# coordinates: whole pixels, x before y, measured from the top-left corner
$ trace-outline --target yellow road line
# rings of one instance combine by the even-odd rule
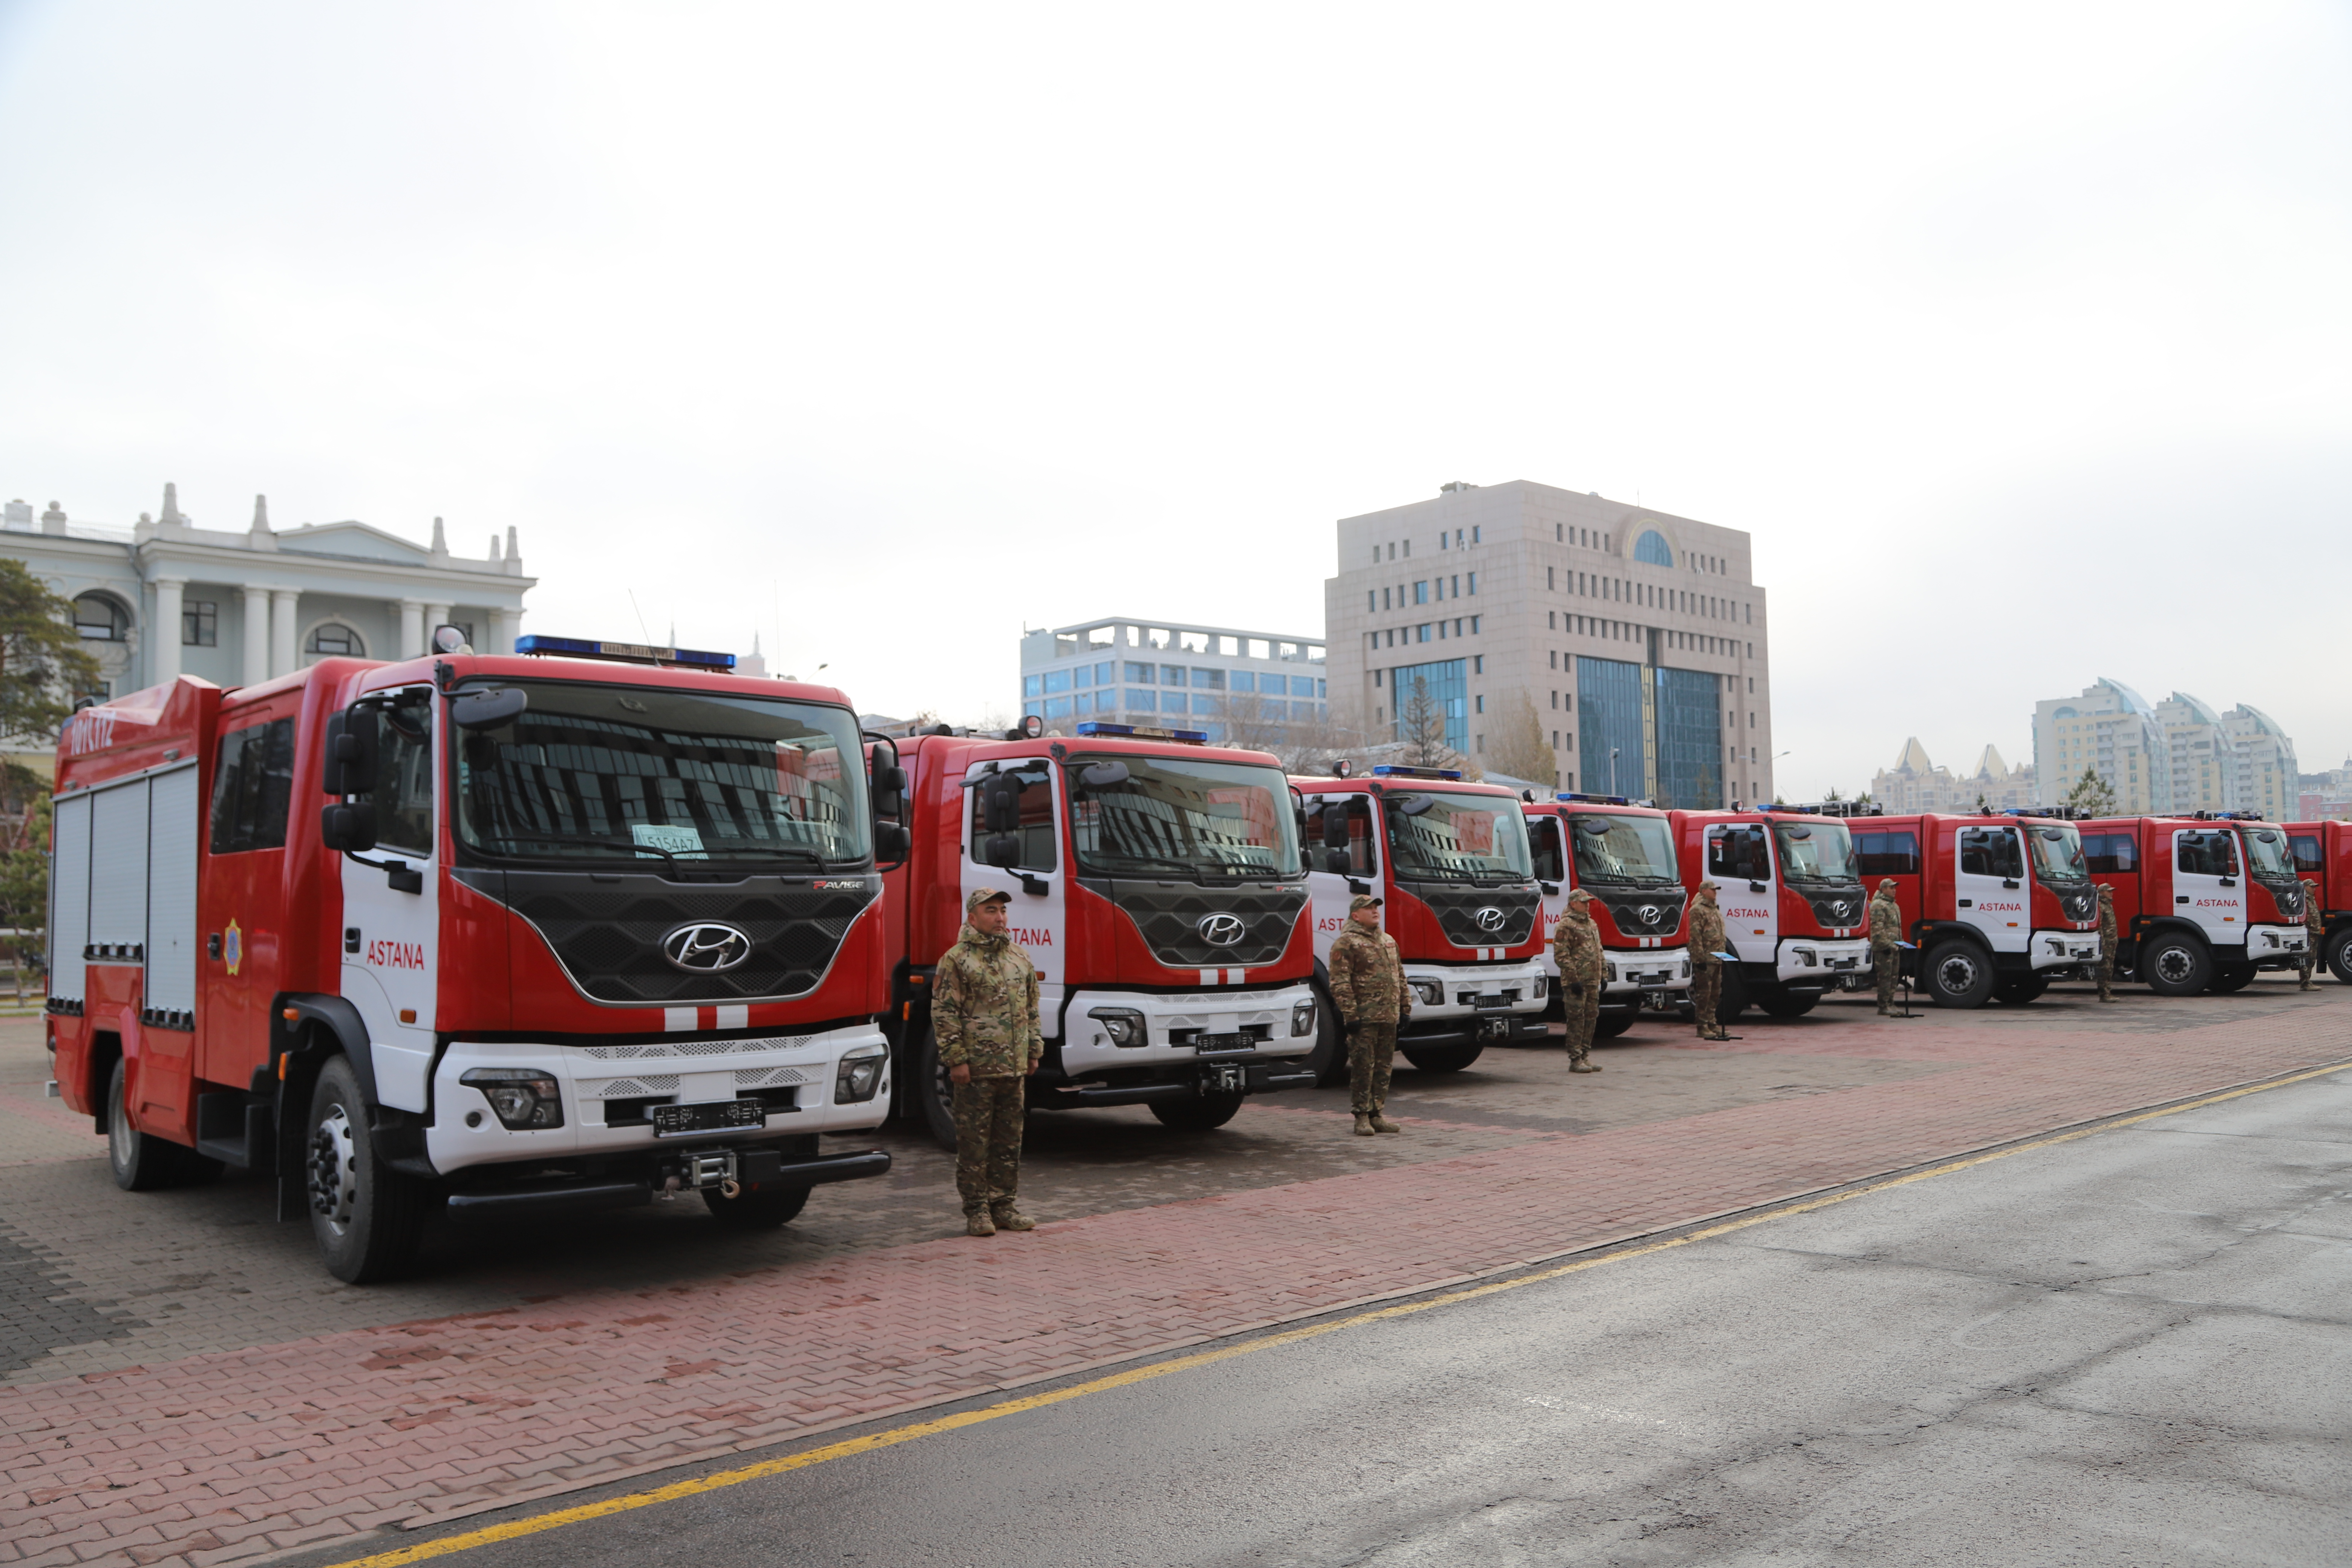
[[[898,1445],[1362,1325],[1395,1319],[1517,1289],[1608,1264],[1643,1257],[2004,1158],[2346,1070],[2340,1063],[2020,1143],[1880,1181],[1746,1215],[1676,1237],[1601,1254],[1526,1274],[1151,1363],[1073,1385],[909,1425],[641,1491],[532,1516],[335,1564],[332,1568],[392,1568],[728,1488]]]

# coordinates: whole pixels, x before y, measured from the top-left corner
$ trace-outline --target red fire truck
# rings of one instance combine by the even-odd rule
[[[2117,967],[2164,995],[2242,990],[2261,970],[2291,967],[2306,946],[2302,896],[2286,829],[2249,814],[2200,814],[2191,816],[2094,819],[2079,823],[2087,864],[2095,881],[2113,888],[2118,929]]]
[[[887,1100],[877,837],[853,711],[837,690],[730,677],[731,657],[526,637],[527,656],[478,657],[446,626],[434,635],[439,655],[390,664],[336,658],[267,683],[228,691],[191,677],[77,712],[58,743],[47,1027],[59,1095],[107,1135],[115,1181],[131,1191],[207,1179],[229,1164],[276,1176],[281,1219],[307,1213],[329,1271],[350,1282],[389,1277],[412,1255],[428,1205],[462,1220],[625,1205],[695,1189],[723,1224],[772,1226],[796,1215],[814,1184],[887,1172],[887,1152],[820,1153],[817,1135],[877,1126]]]
[[[1594,1037],[1606,1039],[1624,1033],[1645,1006],[1661,1012],[1686,1003],[1690,972],[1684,888],[1671,825],[1664,810],[1633,805],[1625,797],[1560,792],[1550,801],[1524,804],[1534,869],[1544,899],[1541,929],[1546,937],[1566,908],[1568,893],[1579,886],[1588,889],[1604,950],[1604,986]],[[1547,939],[1539,958],[1558,1006],[1559,973]]]
[[[2288,836],[2296,875],[2317,882],[2324,924],[2320,959],[2342,983],[2352,984],[2352,823],[2330,820],[2282,825]]]
[[[1790,1018],[1811,1012],[1825,991],[1869,967],[1866,920],[1851,835],[1843,819],[1811,811],[1675,811],[1670,812],[1685,887],[1695,893],[1701,880],[1715,880],[1730,949],[1738,962],[1726,964],[1717,1021],[1730,1024],[1751,1004],[1773,1017]]]
[[[1045,1059],[1027,1093],[1032,1110],[1144,1105],[1167,1127],[1193,1131],[1223,1125],[1251,1093],[1314,1084],[1302,1060],[1317,1044],[1317,1006],[1308,982],[1313,958],[1296,801],[1277,762],[1266,753],[1208,746],[1205,732],[1086,722],[1068,739],[1014,731],[1007,739],[934,731],[900,742],[911,856],[884,876],[899,1110],[954,1147],[950,1090],[929,1019],[929,990],[939,959],[958,938],[969,892],[984,885],[1011,892],[1010,927],[1039,969]]]
[[[2077,827],[2071,822],[2027,815],[1923,815],[1850,816],[1857,872],[1866,898],[1886,879],[1894,881],[1911,952],[1905,954],[1905,971],[1927,999],[1940,1006],[1975,1009],[1992,1000],[2021,1005],[2040,996],[2053,979],[2084,976],[2098,959],[2096,900]]]
[[[1369,892],[1383,899],[1384,927],[1395,942],[1414,997],[1411,1019],[1400,1033],[1399,1050],[1415,1068],[1451,1072],[1471,1066],[1486,1045],[1548,1037],[1541,900],[1518,797],[1500,786],[1463,782],[1459,771],[1381,765],[1366,777],[1298,779],[1310,835],[1322,843],[1322,865],[1311,872],[1317,987],[1324,1026],[1313,1062],[1327,1080],[1345,1081],[1345,1046],[1328,994],[1326,959],[1355,895]]]

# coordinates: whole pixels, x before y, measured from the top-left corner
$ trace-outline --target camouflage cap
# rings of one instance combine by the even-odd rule
[[[1350,915],[1368,908],[1380,908],[1383,902],[1382,899],[1368,894],[1358,894],[1351,899],[1349,911]]]
[[[1010,902],[1009,892],[988,888],[979,888],[967,897],[966,912],[968,917],[984,904],[993,902]]]
[[[1588,902],[1591,900],[1592,896],[1588,889],[1580,887],[1573,889],[1569,895],[1570,903]]]
[[[1718,884],[1712,880],[1702,880],[1697,890],[1700,894],[1712,896],[1718,891]]]
[[[2102,884],[2097,887],[2097,895],[2102,901],[2112,901],[2114,894],[2112,886]]]
[[[1893,878],[1883,878],[1879,885],[1879,889],[1883,891],[1896,890],[1897,885]]]

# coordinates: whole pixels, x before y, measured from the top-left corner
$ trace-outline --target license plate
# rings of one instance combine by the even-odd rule
[[[1503,1010],[1510,1005],[1507,998],[1499,994],[1481,994],[1474,997],[1474,1008],[1480,1011]]]
[[[1207,1051],[1244,1049],[1251,1048],[1256,1042],[1246,1033],[1204,1033],[1195,1037],[1193,1043],[1197,1050]]]
[[[656,1137],[668,1137],[718,1130],[764,1126],[765,1104],[754,1099],[679,1105],[660,1105],[650,1108]]]

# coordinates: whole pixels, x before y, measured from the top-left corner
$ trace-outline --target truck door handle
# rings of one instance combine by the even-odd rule
[[[1972,900],[1969,899],[1958,899],[1957,907],[1965,909],[1972,907]]]
[[[2004,879],[2001,885],[2006,889],[2014,889],[2020,887],[2019,882],[2013,879]]]
[[[209,933],[206,939],[206,950],[208,958],[215,961],[220,960],[223,955],[223,936],[219,933]]]
[[[343,951],[347,953],[357,953],[361,951],[362,942],[362,928],[345,928],[343,934]]]
[[[2221,887],[2235,887],[2237,882],[2235,878],[2224,876],[2219,879]]]
[[[2190,902],[2190,897],[2188,895],[2176,895],[2176,904],[2186,904]]]

